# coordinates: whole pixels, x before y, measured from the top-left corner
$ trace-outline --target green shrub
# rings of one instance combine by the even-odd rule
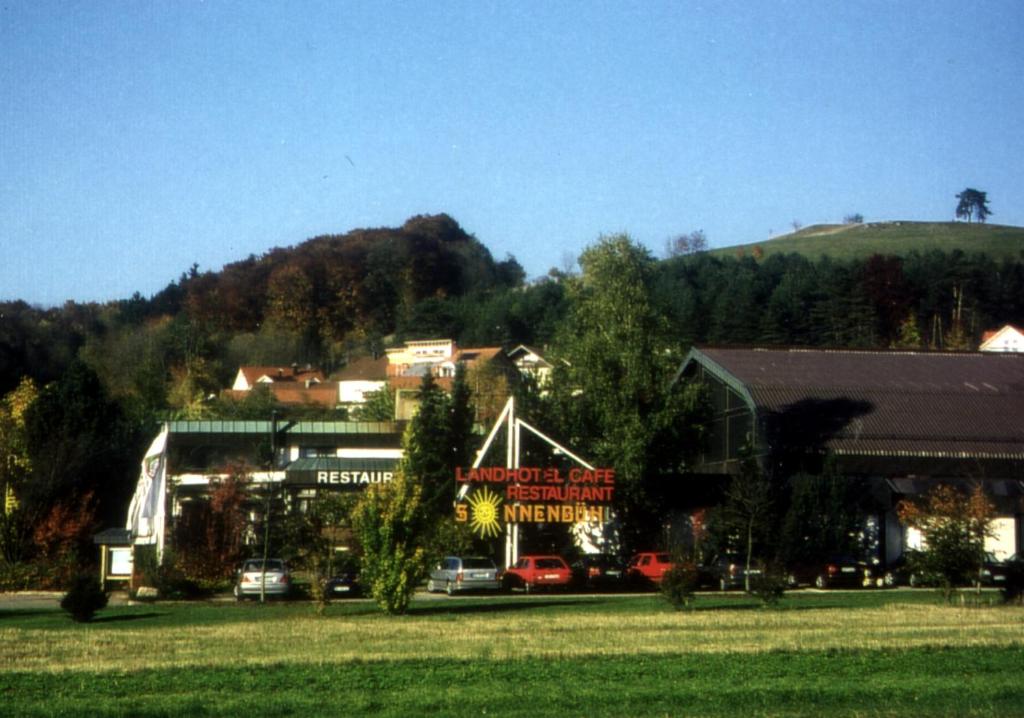
[[[155,545],[140,545],[133,548],[133,584],[137,586],[156,586],[159,578],[159,567]]]
[[[693,562],[685,561],[676,561],[671,569],[664,574],[660,589],[663,597],[677,610],[681,610],[690,606],[699,583],[697,567]]]
[[[0,592],[22,591],[41,588],[46,584],[45,577],[48,573],[46,567],[34,562],[21,562],[10,564],[0,563]]]
[[[769,566],[759,575],[751,576],[751,587],[750,594],[760,599],[764,606],[775,606],[782,598],[789,582],[785,571],[779,567]]]
[[[197,581],[186,575],[184,571],[176,564],[166,564],[158,570],[155,586],[161,598],[177,600],[188,600],[206,598],[211,592]]]
[[[71,582],[70,588],[60,603],[61,608],[68,612],[73,620],[77,622],[90,622],[97,611],[105,607],[108,601],[108,594],[104,591],[98,578],[91,574],[78,574]]]
[[[385,612],[392,615],[405,613],[419,582],[426,574],[425,552],[422,543],[424,536],[420,486],[407,476],[402,465],[390,483],[373,486],[364,492],[353,513],[353,524],[362,549],[361,574],[363,583],[370,595]]]

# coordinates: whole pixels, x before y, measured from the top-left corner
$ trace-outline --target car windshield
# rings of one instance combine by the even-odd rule
[[[263,570],[263,560],[249,560],[244,564],[243,571],[248,572]],[[267,560],[266,565],[266,571],[283,571],[283,562],[280,560]]]
[[[536,567],[543,569],[551,569],[562,568],[562,562],[558,559],[552,558],[536,559]]]
[[[486,558],[473,557],[471,558],[464,558],[462,562],[464,569],[490,569],[495,568],[494,564],[490,559]]]

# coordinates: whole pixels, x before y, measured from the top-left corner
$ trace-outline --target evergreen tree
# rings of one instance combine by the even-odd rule
[[[454,476],[454,472],[457,467],[466,467],[472,463],[474,446],[474,412],[471,400],[471,391],[467,378],[466,367],[460,363],[456,368],[449,404],[448,431],[449,437],[449,454],[446,467],[450,478]]]
[[[858,535],[863,521],[859,503],[863,500],[865,488],[857,479],[838,475],[831,461],[827,461],[822,475],[797,474],[789,480],[789,502],[782,522],[779,545],[780,557],[787,563],[811,563],[825,560],[834,555],[857,555]]]
[[[419,406],[409,425],[406,445],[406,460],[409,474],[419,482],[422,492],[422,501],[427,514],[433,516],[450,516],[452,503],[454,499],[454,473],[451,466],[455,456],[452,440],[451,417],[451,400],[437,384],[431,373],[427,372],[423,377],[417,396]]]

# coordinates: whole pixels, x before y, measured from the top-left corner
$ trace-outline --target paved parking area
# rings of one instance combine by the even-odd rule
[[[27,591],[23,592],[0,593],[0,611],[23,610],[37,610],[58,608],[60,601],[64,594],[63,592],[41,591]],[[108,605],[113,606],[126,605],[130,602],[127,593],[118,591],[110,594]]]

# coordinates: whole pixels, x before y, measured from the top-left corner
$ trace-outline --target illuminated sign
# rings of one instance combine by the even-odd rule
[[[364,489],[372,485],[388,483],[393,480],[397,462],[396,459],[331,457],[311,457],[295,460],[285,469],[285,484],[295,486],[327,488],[341,490],[355,490]]]
[[[316,484],[322,484],[351,486],[387,483],[393,479],[393,472],[387,471],[316,471]]]
[[[457,468],[455,478],[459,498],[455,507],[455,521],[470,524],[471,529],[482,537],[497,536],[504,523],[587,523],[608,521],[615,490],[615,471],[611,468],[572,468],[567,473],[557,468],[526,467],[515,469],[500,467],[480,467],[468,469]]]

